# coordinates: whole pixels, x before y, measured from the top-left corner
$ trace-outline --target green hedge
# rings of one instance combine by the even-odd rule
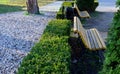
[[[65,8],[68,7],[72,7],[72,4],[75,2],[65,2],[67,1],[63,2],[62,6],[58,12],[57,13],[56,18],[59,19],[64,19],[65,17]],[[63,11],[63,12],[62,13],[62,11]]]
[[[60,9],[57,13],[56,18],[59,19],[64,19],[65,18],[65,14],[61,12],[63,11]]]
[[[71,22],[67,20],[52,20],[46,28],[40,40],[40,42],[39,42],[33,47],[31,51],[23,60],[21,64],[21,65],[18,70],[18,74],[69,74],[70,72],[70,47],[68,43],[68,39],[70,31],[70,28]]]
[[[115,14],[114,16],[113,21],[110,28],[108,35],[108,38],[107,43],[108,41],[107,49],[105,55],[105,61],[104,62],[102,72],[101,70],[99,74],[120,74],[120,8]],[[120,4],[120,0],[117,1],[117,5],[119,8]]]
[[[81,11],[86,10],[89,12],[94,12],[96,8],[99,4],[98,0],[76,0],[76,2],[78,6],[78,7]]]
[[[120,0],[117,0],[116,2],[116,6],[120,8]]]

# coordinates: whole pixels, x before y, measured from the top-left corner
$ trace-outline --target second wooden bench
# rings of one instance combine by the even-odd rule
[[[80,18],[90,18],[90,16],[88,12],[86,11],[80,11],[76,3],[74,5],[74,9],[76,13],[77,13]]]

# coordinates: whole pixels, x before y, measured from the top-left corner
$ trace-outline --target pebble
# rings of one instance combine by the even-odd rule
[[[46,26],[50,20],[55,18],[55,13],[49,12],[44,12],[44,14],[42,15],[27,15],[23,14],[26,12],[22,11],[24,12],[15,12],[3,14],[0,14],[0,74],[15,74],[23,58],[29,53],[31,49],[34,45],[37,41],[38,42],[43,32],[46,27]]]

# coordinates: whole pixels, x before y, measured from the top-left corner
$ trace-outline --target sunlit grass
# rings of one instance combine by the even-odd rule
[[[23,10],[23,6],[15,6],[5,5],[1,5],[0,3],[0,13],[13,12],[18,11],[22,11]]]
[[[15,5],[20,6],[26,6],[26,0],[0,0],[0,4]],[[52,2],[56,0],[38,0],[38,4],[39,6],[43,6],[44,5]]]
[[[26,10],[26,0],[0,0],[0,13],[12,12],[19,11]],[[38,0],[38,3],[39,7],[45,5],[54,1],[55,0]]]

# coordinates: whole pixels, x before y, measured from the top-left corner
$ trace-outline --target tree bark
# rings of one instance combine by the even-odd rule
[[[37,0],[28,0],[26,1],[27,7],[27,9],[28,13],[33,14],[39,14],[39,9]]]

